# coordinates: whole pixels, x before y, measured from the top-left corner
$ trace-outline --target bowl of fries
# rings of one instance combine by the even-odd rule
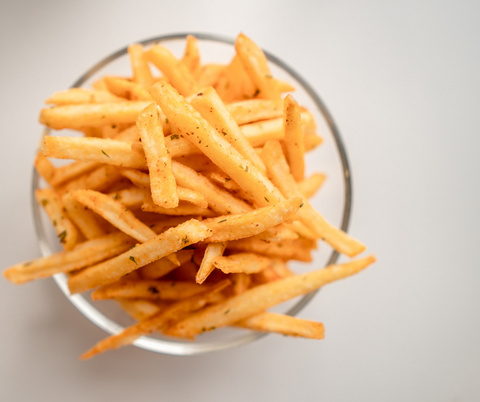
[[[241,34],[235,40],[208,34],[175,34],[145,40],[114,53],[87,71],[69,90],[54,93],[46,102],[54,107],[41,110],[40,121],[46,126],[33,177],[33,210],[40,249],[44,257],[9,268],[4,275],[15,284],[52,276],[62,291],[84,316],[112,335],[81,356],[87,358],[104,351],[131,344],[147,350],[174,355],[191,355],[230,348],[250,342],[271,332],[322,339],[323,324],[293,317],[309,302],[320,286],[356,273],[376,260],[372,256],[335,266],[339,253],[354,257],[366,247],[346,234],[351,208],[350,170],[339,132],[321,99],[297,72]]]

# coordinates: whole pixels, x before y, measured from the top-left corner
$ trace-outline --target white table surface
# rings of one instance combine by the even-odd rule
[[[2,190],[0,215],[2,268],[40,255],[35,237],[30,206],[31,164],[40,131],[37,117],[46,95],[70,85],[76,77],[107,54],[137,40],[172,32],[199,31],[235,36],[241,30],[299,71],[319,92],[340,127],[353,171],[354,202],[350,233],[365,242],[380,261],[360,275],[327,287],[301,312],[303,317],[320,320],[326,325],[325,341],[301,340],[272,335],[244,347],[192,358],[160,355],[129,347],[80,362],[77,356],[106,335],[69,304],[51,279],[17,286],[0,279],[0,401],[361,401],[480,401],[480,276],[478,262],[479,202],[480,93],[479,2],[471,1],[251,1],[66,1],[52,0],[0,2],[0,106],[2,121],[0,172]]]

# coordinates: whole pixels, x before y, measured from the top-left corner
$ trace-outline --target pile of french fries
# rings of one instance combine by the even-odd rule
[[[75,88],[53,94],[46,102],[54,106],[41,111],[40,122],[55,130],[74,129],[84,134],[76,137],[46,136],[35,162],[36,169],[50,186],[36,191],[36,197],[53,224],[64,251],[11,267],[3,273],[12,282],[21,283],[66,272],[71,293],[91,291],[92,300],[115,299],[138,323],[100,342],[80,357],[88,358],[105,351],[130,344],[138,337],[157,331],[171,336],[193,339],[196,335],[227,325],[294,336],[321,339],[324,335],[323,324],[267,311],[270,307],[361,271],[375,261],[374,255],[300,275],[294,274],[286,265],[291,260],[309,262],[319,240],[324,240],[340,253],[353,257],[363,252],[365,246],[325,220],[308,201],[320,187],[325,177],[321,172],[305,178],[304,154],[321,144],[322,138],[316,134],[313,114],[298,105],[291,95],[281,96],[295,89],[272,76],[262,49],[241,33],[235,43],[236,54],[229,65],[202,64],[196,37],[188,36],[184,58],[178,59],[164,46],[157,44],[148,49],[136,43],[128,48],[133,72],[133,77],[106,76],[95,82],[92,89]],[[56,168],[47,158],[75,160],[70,164]],[[161,72],[159,77],[152,75],[151,64]]]

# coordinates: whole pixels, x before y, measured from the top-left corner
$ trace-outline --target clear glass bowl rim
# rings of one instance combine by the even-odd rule
[[[351,173],[345,147],[338,129],[330,113],[322,100],[310,85],[294,70],[282,61],[267,51],[263,50],[268,60],[285,70],[299,82],[312,99],[325,119],[333,136],[343,169],[344,195],[345,200],[340,228],[346,233],[351,215],[352,193]],[[134,342],[134,346],[159,353],[174,355],[193,355],[226,349],[246,344],[267,335],[261,332],[252,332],[234,339],[204,343],[168,341],[142,336]],[[110,334],[118,333],[124,328],[100,312],[80,294],[70,295],[65,274],[57,274],[53,278],[63,293],[78,310],[92,322]],[[41,209],[34,196],[35,190],[39,188],[40,177],[34,167],[32,178],[32,195],[31,199],[35,228],[40,249],[43,256],[54,254],[48,243],[46,233],[41,220]],[[195,33],[191,32],[163,35],[137,42],[143,45],[150,45],[168,40],[185,39],[188,35],[192,35],[201,40],[211,41],[234,45],[236,40],[222,35],[206,33]],[[128,52],[128,47],[124,47],[108,56],[96,64],[77,80],[71,87],[79,87],[95,73],[109,63]],[[294,316],[305,307],[318,291],[316,290],[304,296],[289,310],[285,314]],[[333,250],[326,265],[334,264],[340,255]],[[50,129],[45,127],[42,137],[50,134]]]

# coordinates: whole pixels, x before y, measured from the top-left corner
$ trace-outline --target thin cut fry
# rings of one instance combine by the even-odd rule
[[[63,204],[69,217],[84,236],[89,240],[107,235],[104,229],[93,212],[77,201],[71,192],[68,192],[62,198]]]
[[[196,283],[201,284],[203,283],[213,270],[215,268],[213,262],[216,257],[222,256],[224,251],[226,247],[226,243],[222,242],[220,243],[214,243],[208,244],[203,258],[199,269],[196,275]]]
[[[139,101],[132,101],[128,102],[124,102],[97,104],[89,104],[75,105],[59,106],[47,109],[42,109],[40,116],[40,123],[57,130],[70,128],[71,129],[81,129],[86,126],[89,127],[98,127],[106,125],[125,123],[134,123],[139,112],[145,108],[151,102]]]
[[[195,75],[200,66],[200,57],[197,40],[194,36],[188,35],[186,39],[186,47],[184,55],[182,59],[182,62],[188,69],[193,75]]]
[[[178,265],[170,261],[166,258],[162,258],[143,267],[139,269],[141,276],[145,279],[158,279],[166,275],[178,267]],[[192,257],[194,250],[181,250],[175,253],[175,254],[180,264],[181,265],[188,261],[190,261]]]
[[[115,95],[130,101],[150,101],[151,97],[149,94],[147,89],[141,84],[124,79],[116,77],[105,77],[105,83],[109,91]]]
[[[39,204],[41,204],[51,221],[54,227],[60,241],[66,250],[72,250],[75,245],[76,245],[78,236],[78,231],[76,228],[66,215],[63,209],[64,207],[59,196],[54,190],[46,188],[41,190],[36,190],[35,196]]]
[[[202,88],[210,86],[214,86],[217,82],[221,73],[225,69],[225,65],[215,64],[207,64],[200,67],[195,76],[199,88]]]
[[[42,151],[38,151],[34,164],[37,171],[47,182],[49,184],[53,187],[52,180],[56,173],[56,169],[51,163],[44,155]]]
[[[140,209],[144,202],[146,197],[150,196],[149,190],[136,187],[132,186],[121,190],[112,192],[108,194],[110,197],[119,202],[125,207],[132,210]]]
[[[240,253],[227,256],[219,256],[214,259],[213,262],[214,267],[227,274],[234,273],[242,273],[251,274],[263,271],[265,269],[271,265],[270,259],[253,253]]]
[[[91,190],[78,190],[72,193],[75,199],[101,216],[106,220],[123,232],[127,234],[141,242],[145,242],[156,237],[156,235],[154,231],[137,219],[135,217],[132,212],[125,208],[125,206],[107,195]]]
[[[324,327],[322,323],[301,319],[286,315],[265,312],[235,323],[234,325],[240,327],[265,332],[273,332],[296,337],[301,337],[313,339],[324,339]]]
[[[292,175],[297,182],[298,182],[304,179],[305,167],[304,156],[305,152],[304,137],[300,112],[298,104],[291,95],[287,95],[284,100],[284,126],[285,136],[284,141],[286,152],[286,158],[289,164]]]
[[[304,197],[305,198],[310,198],[314,196],[318,190],[322,185],[326,178],[325,174],[319,173],[314,173],[309,177],[297,183],[297,187]]]
[[[142,44],[133,44],[128,47],[128,50],[133,73],[133,80],[137,83],[145,87],[145,88],[149,88],[154,82],[150,69],[148,65],[148,61],[144,52]]]
[[[117,299],[117,301],[126,312],[133,318],[140,321],[160,312],[161,308],[158,304],[148,300],[143,300],[121,299]]]
[[[197,221],[192,219],[159,235],[153,239],[141,244],[122,254],[103,263],[91,267],[73,276],[69,280],[69,285],[71,293],[75,293],[82,292],[103,285],[109,284],[115,282],[123,276],[139,268],[199,241],[203,240],[210,235],[210,230],[204,225]]]
[[[64,184],[69,181],[77,178],[82,175],[90,172],[94,169],[100,167],[100,165],[94,162],[77,161],[71,164],[56,168],[54,173],[51,179],[51,185],[54,187],[58,187]]]
[[[106,166],[100,166],[89,173],[69,182],[58,190],[63,193],[80,189],[90,189],[98,191],[103,191],[122,178],[119,171],[115,166]]]
[[[250,289],[241,295],[236,296],[216,305],[208,307],[199,312],[192,315],[168,329],[167,334],[184,337],[192,337],[199,333],[234,323],[260,313],[272,306],[297,296],[305,294],[333,281],[345,278],[359,272],[375,262],[375,256],[371,256],[339,265],[330,265],[329,267],[308,273],[289,277]]]
[[[137,127],[141,137],[149,171],[150,186],[152,195],[153,202],[159,206],[166,208],[173,208],[178,206],[179,200],[177,195],[175,178],[174,178],[171,165],[171,158],[168,154],[165,144],[163,132],[156,106],[152,103],[140,113],[137,119]]]
[[[236,273],[229,275],[232,279],[233,285],[233,293],[234,295],[238,295],[244,293],[250,287],[251,281],[252,276],[248,274],[242,273]]]
[[[101,353],[111,349],[115,349],[130,344],[141,335],[145,335],[150,333],[157,329],[160,330],[164,328],[172,322],[174,322],[184,317],[191,312],[202,308],[222,290],[231,284],[230,280],[225,280],[213,286],[209,289],[188,299],[177,302],[172,305],[167,307],[159,313],[152,316],[129,328],[118,334],[111,336],[100,342],[80,357],[82,359],[88,359],[99,353]]]
[[[68,105],[85,104],[114,103],[117,102],[124,102],[125,100],[105,90],[95,89],[90,90],[82,88],[72,88],[67,90],[56,92],[44,102],[48,104],[54,104],[58,106]]]
[[[280,103],[269,100],[259,99],[252,99],[248,100],[243,100],[228,104],[226,107],[229,112],[235,120],[238,125],[240,125],[255,122],[261,120],[266,120],[281,117],[283,111]]]
[[[174,208],[165,208],[161,207],[156,204],[147,196],[144,202],[141,207],[142,210],[146,212],[154,212],[160,214],[176,216],[185,215],[197,215],[206,217],[210,217],[216,215],[211,210],[200,207],[184,201],[180,201],[178,206]]]

